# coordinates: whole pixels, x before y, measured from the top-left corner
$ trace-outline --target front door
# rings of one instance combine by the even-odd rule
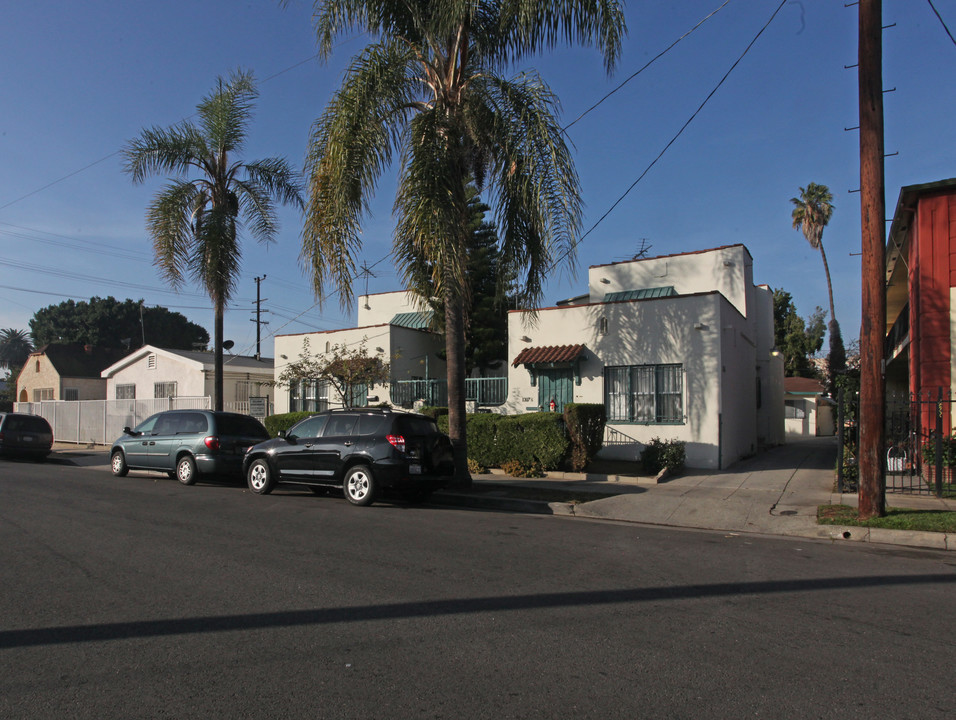
[[[550,404],[553,399],[555,405],[554,412],[563,412],[564,405],[573,401],[573,374],[570,368],[545,368],[536,370],[539,393],[539,407],[546,412],[550,410]]]

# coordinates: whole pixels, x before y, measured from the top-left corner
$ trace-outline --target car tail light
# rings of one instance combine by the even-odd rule
[[[405,452],[406,446],[404,437],[400,435],[390,435],[392,434],[386,436],[386,438],[390,444],[396,448],[399,451],[403,453]]]
[[[208,436],[204,438],[204,443],[208,449],[213,450],[220,450],[220,439],[216,436]]]

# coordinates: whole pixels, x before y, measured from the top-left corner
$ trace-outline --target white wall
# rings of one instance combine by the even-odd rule
[[[136,399],[149,399],[154,397],[154,384],[162,382],[177,382],[177,396],[204,396],[208,394],[204,374],[199,363],[177,356],[155,352],[156,362],[154,369],[148,367],[149,353],[115,372],[108,380],[108,399],[115,399],[115,385],[136,384]]]
[[[357,326],[362,327],[389,323],[396,314],[421,311],[422,307],[418,302],[416,294],[406,291],[391,292],[358,296],[358,303]]]
[[[753,289],[752,258],[744,245],[735,245],[711,250],[593,266],[589,268],[589,291],[591,302],[601,302],[607,293],[658,287],[673,286],[679,295],[718,291],[745,317],[749,316],[748,305]]]

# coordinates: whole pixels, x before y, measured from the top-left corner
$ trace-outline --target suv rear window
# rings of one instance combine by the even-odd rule
[[[430,418],[420,416],[408,415],[398,417],[398,424],[399,430],[403,435],[418,436],[425,436],[435,434],[439,432],[436,422]]]
[[[361,415],[356,429],[355,434],[361,436],[373,435],[381,431],[385,421],[385,417],[381,415]]]
[[[217,431],[219,435],[226,436],[247,436],[268,438],[268,433],[260,422],[251,416],[234,415],[216,416]]]
[[[47,421],[41,417],[37,416],[20,416],[8,415],[3,425],[3,429],[10,431],[23,431],[41,433],[50,433],[50,427]]]

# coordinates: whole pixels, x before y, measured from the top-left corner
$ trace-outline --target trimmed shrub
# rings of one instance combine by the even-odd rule
[[[686,456],[685,451],[685,442],[676,440],[666,441],[654,437],[646,446],[641,455],[641,462],[645,472],[655,475],[665,468],[672,472],[676,472],[683,468]]]
[[[497,424],[496,453],[500,460],[498,464],[511,460],[518,460],[529,464],[537,460],[544,470],[554,470],[560,467],[569,454],[571,444],[566,432],[562,416],[556,413],[541,412],[514,416],[502,416]]]
[[[518,460],[511,460],[503,463],[502,470],[512,477],[535,478],[545,477],[541,464],[536,460],[529,463]]]
[[[302,411],[273,415],[266,417],[263,423],[269,433],[270,437],[277,437],[280,431],[286,431],[299,421],[317,413],[314,412]]]
[[[442,431],[447,433],[447,416],[449,411],[447,407],[433,406],[423,406],[418,412],[421,414],[426,415],[438,421],[441,427],[440,421],[441,417],[445,417],[445,429]]]
[[[480,464],[476,461],[471,458],[467,458],[467,464],[468,470],[471,475],[479,475],[488,473],[488,468]]]
[[[606,412],[603,404],[567,403],[564,410],[564,421],[571,444],[570,468],[575,471],[583,470],[603,445],[604,430],[606,422]]]

